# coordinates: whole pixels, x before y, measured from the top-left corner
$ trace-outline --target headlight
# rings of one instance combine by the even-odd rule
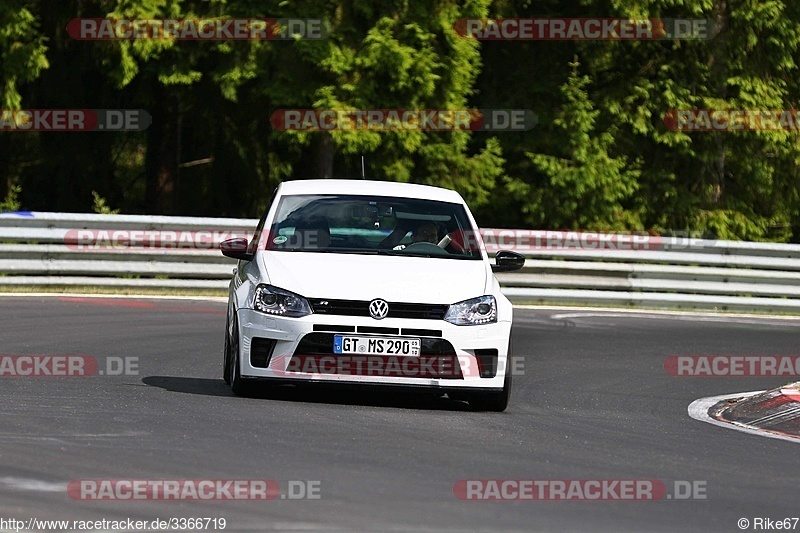
[[[289,317],[300,317],[308,315],[312,313],[309,303],[304,297],[270,285],[259,285],[255,291],[254,304],[254,308],[258,311],[274,315]]]
[[[494,296],[489,295],[463,301],[450,305],[444,319],[445,320],[456,325],[479,325],[497,322],[497,306]]]

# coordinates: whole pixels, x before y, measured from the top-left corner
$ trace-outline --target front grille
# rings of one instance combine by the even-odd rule
[[[373,334],[394,335],[398,335],[400,331],[399,332],[399,328],[378,327],[368,326],[358,326],[357,330],[359,334],[360,333]]]
[[[321,314],[332,315],[353,316],[369,316],[368,306],[369,302],[362,301],[310,299],[309,302],[315,314]]]
[[[258,368],[267,368],[277,341],[271,339],[255,337],[251,340],[250,361],[251,366]]]
[[[450,305],[411,304],[413,303],[389,303],[389,317],[420,319],[442,320]]]
[[[459,361],[454,348],[450,342],[441,338],[420,338],[421,345],[419,357],[351,354],[343,355],[333,354],[334,333],[313,332],[305,335],[301,340],[286,370],[292,372],[368,376],[429,378],[450,379],[463,379]]]
[[[313,324],[313,331],[324,331],[340,333],[351,333],[355,332],[355,326],[339,325]]]
[[[388,302],[389,310],[387,318],[427,319],[434,320],[442,320],[450,306],[446,304],[428,304]],[[310,299],[309,302],[315,314],[351,316],[369,316],[369,301],[349,300]]]
[[[426,337],[442,337],[442,331],[440,330],[419,329],[415,328],[404,328],[400,331],[403,336]]]

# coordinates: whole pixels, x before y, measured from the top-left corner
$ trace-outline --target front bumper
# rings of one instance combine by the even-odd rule
[[[313,314],[300,318],[288,318],[272,316],[250,309],[238,309],[238,318],[240,341],[240,370],[242,378],[258,378],[291,382],[318,382],[455,389],[502,390],[507,364],[511,322],[500,322],[478,326],[457,326],[442,320],[389,318],[378,320],[367,317]],[[420,357],[402,357],[363,355],[333,355],[332,340],[337,331],[341,334],[352,334],[360,336],[413,337],[421,339],[423,349]]]

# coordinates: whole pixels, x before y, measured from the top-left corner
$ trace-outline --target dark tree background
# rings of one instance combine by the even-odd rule
[[[433,184],[457,189],[469,200],[482,226],[604,230],[693,231],[720,238],[786,241],[800,241],[800,145],[796,132],[685,133],[669,131],[662,120],[668,109],[791,109],[799,99],[800,3],[789,0],[644,0],[432,1],[395,2],[372,0],[286,2],[235,0],[0,0],[0,104],[4,110],[58,108],[140,108],[152,114],[153,126],[141,133],[0,132],[0,208],[57,211],[91,211],[96,204],[93,191],[120,212],[218,216],[257,216],[280,180],[320,177],[359,177],[363,154],[370,178]],[[270,114],[282,108],[530,109],[538,114],[538,125],[528,132],[281,132],[270,127]],[[156,18],[226,17],[323,18],[331,35],[324,40],[205,42],[176,41],[98,42],[72,40],[65,31],[68,20],[78,17]],[[459,37],[452,27],[459,17],[582,17],[701,18],[715,21],[720,32],[711,40],[612,41],[479,41]]]

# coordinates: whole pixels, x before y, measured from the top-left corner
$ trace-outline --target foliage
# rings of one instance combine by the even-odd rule
[[[0,212],[11,212],[20,210],[21,206],[21,203],[19,199],[19,195],[21,192],[21,187],[17,184],[12,184],[9,188],[7,195],[0,203]]]
[[[721,238],[800,242],[800,137],[792,131],[708,132],[669,131],[663,119],[670,109],[791,109],[800,98],[800,4],[789,0],[746,1],[686,0],[604,0],[521,2],[478,0],[403,1],[367,0],[288,2],[241,0],[10,0],[0,3],[0,98],[3,108],[141,108],[153,115],[153,125],[143,133],[0,133],[0,170],[7,200],[30,209],[78,211],[108,209],[105,199],[125,212],[257,217],[280,180],[316,177],[358,177],[363,154],[369,178],[440,185],[461,191],[484,226],[690,232]],[[72,40],[63,29],[73,17],[176,18],[209,17],[324,18],[329,38],[318,40],[180,42],[171,40],[82,42]],[[268,120],[276,110],[287,109],[530,109],[539,116],[538,126],[527,132],[334,131],[329,133],[277,131]],[[711,39],[620,41],[479,41],[459,36],[453,28],[459,19],[485,17],[697,18],[712,21],[718,31]]]
[[[99,214],[119,214],[119,209],[112,210],[107,204],[106,200],[102,197],[95,191],[92,191],[93,201],[93,212]]]

